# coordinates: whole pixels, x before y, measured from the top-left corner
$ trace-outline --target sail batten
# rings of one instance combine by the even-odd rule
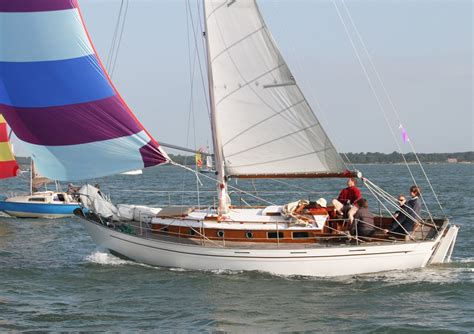
[[[344,172],[345,165],[309,105],[278,49],[260,13],[255,0],[236,0],[230,7],[227,0],[205,0],[207,25],[207,32],[209,48],[209,56],[213,77],[213,92],[215,96],[215,122],[220,131],[226,175],[238,176],[243,175],[318,175],[322,173],[339,174]]]
[[[107,74],[95,50],[85,27],[76,0],[0,0],[0,24],[4,38],[0,47],[0,109],[15,133],[35,160],[37,169],[43,176],[58,180],[70,180],[99,177],[161,164],[169,160],[166,154],[136,118],[120,96]]]

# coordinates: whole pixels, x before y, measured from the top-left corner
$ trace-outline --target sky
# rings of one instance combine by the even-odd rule
[[[405,128],[417,152],[457,152],[474,150],[473,71],[473,3],[468,0],[414,0],[354,1],[346,0],[345,3]],[[260,0],[259,4],[265,19],[283,55],[301,88],[339,152],[391,152],[397,150],[397,142],[405,152],[410,151],[408,145],[402,142],[397,120],[353,28],[349,27],[350,33],[357,46],[395,137],[391,135],[389,127],[358,61],[332,0]],[[200,147],[212,143],[207,109],[201,79],[199,72],[191,81],[189,57],[195,57],[195,50],[189,51],[188,43],[196,43],[190,34],[191,21],[187,19],[187,0],[130,0],[124,29],[113,78],[114,83],[137,117],[158,141],[189,147]],[[121,0],[80,0],[81,11],[93,42],[102,60],[106,62],[112,41]],[[335,0],[348,26],[350,22],[341,0]],[[196,20],[196,0],[189,0]]]

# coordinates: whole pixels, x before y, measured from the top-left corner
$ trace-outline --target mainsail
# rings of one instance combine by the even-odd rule
[[[0,116],[0,179],[8,178],[17,176],[19,172],[19,167],[12,152],[12,148],[9,141],[6,122],[1,113]]]
[[[345,169],[343,161],[335,149],[296,83],[294,78],[276,46],[266,26],[254,0],[205,0],[209,61],[212,68],[213,89],[215,104],[214,122],[219,131],[226,174],[235,177],[256,176],[299,176],[311,174],[343,173]]]
[[[33,193],[40,190],[41,187],[45,186],[50,183],[54,182],[54,181],[50,179],[39,174],[35,167],[35,164],[32,159],[31,164],[31,193]]]
[[[168,157],[135,117],[118,93],[106,73],[87,33],[76,0],[0,0],[0,110],[19,139],[25,142],[24,146],[31,154],[40,173],[49,178],[59,180],[69,180],[98,177],[160,164],[167,161]]]

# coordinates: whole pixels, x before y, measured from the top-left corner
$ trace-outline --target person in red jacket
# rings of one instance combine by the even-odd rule
[[[361,192],[357,186],[357,179],[353,178],[349,178],[347,182],[347,187],[341,190],[337,199],[333,199],[332,203],[336,211],[340,214],[348,217],[352,223],[354,215],[357,211],[357,207],[354,204],[362,198]]]

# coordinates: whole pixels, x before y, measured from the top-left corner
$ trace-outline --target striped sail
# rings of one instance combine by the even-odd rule
[[[12,149],[9,141],[6,122],[3,116],[0,113],[0,179],[8,178],[17,176],[19,172],[19,168],[12,151]]]
[[[161,164],[168,160],[167,155],[143,127],[120,96],[110,80],[94,48],[84,25],[76,0],[0,0],[0,110],[19,139],[23,141],[34,160],[38,170],[43,176],[58,180],[70,180],[99,177]]]
[[[209,50],[209,61],[211,65],[215,106],[215,124],[219,131],[226,174],[237,177],[254,176],[298,176],[310,174],[341,173],[345,170],[344,164],[301,91],[273,40],[254,0],[205,0],[207,31]]]

